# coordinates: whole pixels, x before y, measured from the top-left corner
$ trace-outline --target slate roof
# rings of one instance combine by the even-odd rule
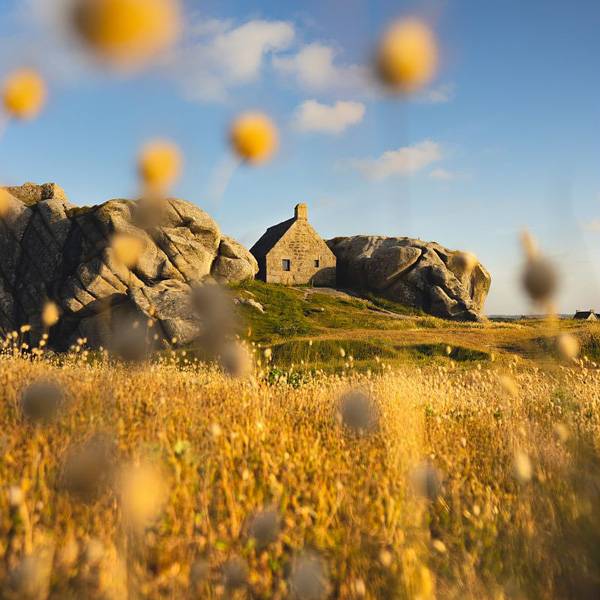
[[[576,313],[573,318],[576,319],[589,319],[592,315],[595,319],[596,317],[594,310],[590,310],[586,311],[576,311]]]
[[[266,256],[269,252],[277,243],[289,229],[296,220],[296,218],[291,218],[267,229],[263,235],[253,246],[249,251],[258,259]]]

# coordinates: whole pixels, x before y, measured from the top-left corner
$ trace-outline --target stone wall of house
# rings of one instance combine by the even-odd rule
[[[278,283],[288,285],[312,284],[318,286],[334,286],[336,281],[336,257],[315,230],[300,212],[300,216],[268,254],[266,258],[266,282],[271,283]],[[283,260],[290,260],[290,271],[285,271],[283,267]],[[318,260],[318,267],[314,264]]]

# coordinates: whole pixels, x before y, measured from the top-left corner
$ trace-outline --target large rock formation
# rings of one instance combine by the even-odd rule
[[[447,249],[438,244],[404,237],[360,236],[335,238],[326,242],[337,257],[337,275],[338,285],[371,290],[391,300],[407,306],[419,308],[435,316],[454,320],[477,321],[482,318],[483,305],[491,284],[490,274],[472,255]]]
[[[28,333],[31,344],[36,344],[45,330],[41,317],[42,310],[49,300],[57,303],[61,313],[60,321],[51,329],[49,343],[59,349],[66,349],[80,338],[86,338],[90,347],[107,346],[122,329],[121,322],[134,317],[154,324],[153,337],[184,344],[195,338],[201,328],[190,304],[191,290],[208,276],[220,282],[236,282],[253,278],[259,269],[254,257],[236,241],[222,234],[217,224],[200,208],[184,200],[170,199],[157,203],[115,199],[94,207],[78,207],[69,203],[62,190],[56,184],[26,185],[0,190],[0,333],[7,334],[25,325],[33,327]],[[116,254],[112,241],[118,236],[137,239],[139,258],[129,269]]]

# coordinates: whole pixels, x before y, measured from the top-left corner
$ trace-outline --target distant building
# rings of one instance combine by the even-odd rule
[[[269,228],[250,250],[258,262],[259,268],[257,278],[269,283],[279,283],[288,285],[307,284],[322,286],[334,286],[336,282],[336,257],[308,221],[306,204],[298,204],[295,208],[294,217]]]
[[[587,311],[581,311],[577,310],[573,318],[575,319],[592,321],[596,321],[598,318],[593,309],[591,309]]]

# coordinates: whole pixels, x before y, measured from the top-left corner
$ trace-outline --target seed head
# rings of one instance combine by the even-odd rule
[[[230,131],[230,140],[233,148],[240,158],[250,163],[256,164],[265,162],[271,158],[277,148],[278,142],[278,135],[276,127],[273,123],[266,115],[259,113],[246,113],[235,120]]]
[[[434,77],[438,67],[438,46],[434,33],[427,23],[415,18],[410,18],[394,22],[384,34],[380,42],[377,55],[377,71],[383,83],[392,88],[403,93],[413,93],[427,85]]]
[[[103,62],[114,68],[123,69],[141,68],[148,62],[169,48],[177,39],[180,33],[182,8],[179,0],[76,0],[72,6],[71,21],[75,31],[91,52]]]
[[[32,69],[20,69],[10,74],[4,82],[3,93],[3,102],[5,110],[11,116],[23,120],[27,120],[35,118],[42,110],[46,101],[47,92],[45,81],[37,71]]]

